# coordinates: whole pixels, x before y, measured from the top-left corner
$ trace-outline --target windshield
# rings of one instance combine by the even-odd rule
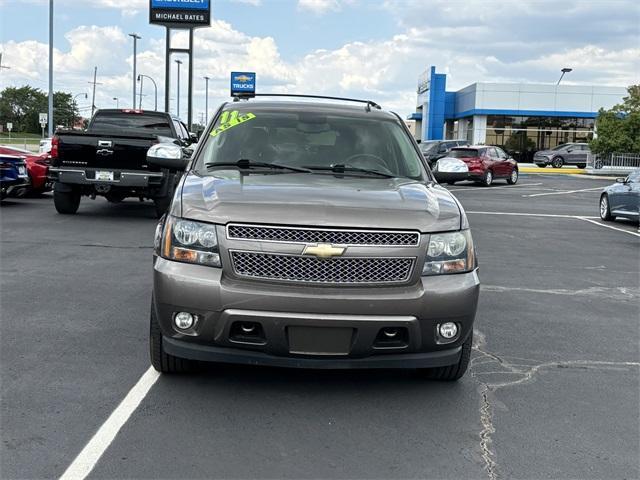
[[[212,165],[247,160],[253,162],[274,163],[300,168],[326,170],[335,166],[376,171],[396,177],[424,178],[424,170],[418,154],[401,126],[396,121],[358,115],[325,114],[310,112],[297,112],[260,109],[256,114],[243,111],[224,111],[214,125],[196,167],[203,174],[213,174]]]
[[[447,155],[448,157],[459,158],[469,158],[478,157],[480,152],[476,149],[452,149]]]
[[[423,153],[434,153],[436,150],[439,142],[435,141],[431,141],[433,142],[423,142],[420,144],[420,148]]]
[[[565,149],[570,145],[568,144],[560,144],[550,150],[552,151],[557,151]]]

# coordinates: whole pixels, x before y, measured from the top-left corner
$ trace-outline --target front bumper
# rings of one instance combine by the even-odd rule
[[[547,165],[551,164],[551,159],[546,157],[535,157],[534,155],[533,162],[534,164],[539,165]]]
[[[178,357],[217,362],[310,368],[420,368],[450,365],[458,362],[462,344],[472,332],[479,292],[479,282],[477,271],[464,274],[422,277],[417,284],[389,287],[336,287],[278,284],[269,282],[240,280],[225,276],[221,269],[175,262],[157,257],[154,264],[154,301],[152,306],[163,334],[163,344],[167,353]],[[328,327],[352,332],[346,352],[323,354],[297,351],[291,345],[290,329],[295,327],[305,329]],[[248,343],[233,337],[235,326],[246,322],[258,324],[263,333],[260,343]],[[445,343],[437,336],[437,325],[449,321],[458,323],[459,335],[449,343]],[[197,316],[194,326],[186,331],[179,331],[173,324],[174,314],[185,310]],[[381,329],[393,328],[403,332],[403,342],[389,346],[378,341]]]

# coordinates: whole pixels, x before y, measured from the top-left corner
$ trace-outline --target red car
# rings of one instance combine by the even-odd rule
[[[25,162],[27,167],[27,171],[30,178],[31,184],[29,191],[33,193],[41,193],[50,189],[50,185],[47,179],[48,169],[51,161],[51,157],[49,153],[38,154],[22,149],[11,146],[0,146],[0,154],[9,155],[13,155],[21,157]]]
[[[497,179],[506,179],[507,183],[512,185],[516,183],[519,175],[517,162],[498,146],[479,146],[457,147],[452,149],[445,158],[440,159],[434,167],[434,174],[439,181],[453,184],[457,181],[470,180],[489,186]]]

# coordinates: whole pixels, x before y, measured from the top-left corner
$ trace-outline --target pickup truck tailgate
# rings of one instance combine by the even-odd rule
[[[91,134],[86,133],[77,135],[67,133],[60,135],[58,148],[59,156],[58,164],[62,167],[79,167],[132,170],[147,170],[146,153],[150,146],[156,141],[154,137],[129,136],[125,135]]]

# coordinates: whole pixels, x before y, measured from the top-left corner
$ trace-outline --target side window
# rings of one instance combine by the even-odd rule
[[[487,149],[487,154],[490,158],[497,159],[498,157],[497,153],[495,148],[492,147]]]
[[[183,132],[183,129],[179,121],[175,120],[173,120],[173,124],[178,138],[184,140],[185,138],[185,136]]]
[[[500,148],[496,147],[495,149],[497,153],[498,158],[503,159],[501,160],[506,160],[508,157],[504,151]]]

